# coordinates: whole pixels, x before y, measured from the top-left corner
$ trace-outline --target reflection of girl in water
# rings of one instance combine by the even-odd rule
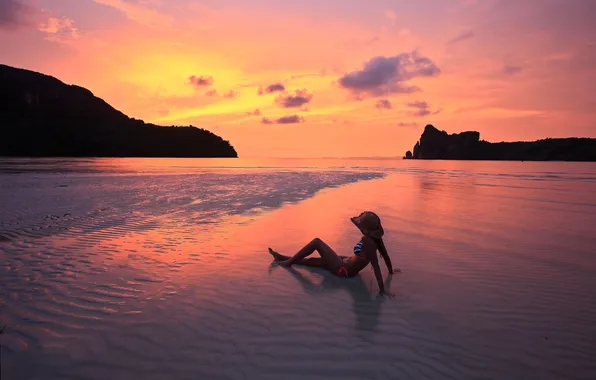
[[[389,270],[389,274],[398,273],[399,269],[394,270],[382,238],[384,231],[379,217],[371,211],[366,211],[350,220],[359,228],[363,236],[354,248],[352,256],[348,257],[339,255],[319,238],[315,238],[292,257],[284,256],[269,248],[269,251],[280,265],[289,267],[295,264],[324,268],[341,277],[351,277],[355,276],[370,263],[373,267],[381,295],[395,296],[393,293],[386,293],[376,253],[378,249]],[[306,258],[316,250],[320,253],[321,258]]]
[[[373,338],[371,333],[377,331],[380,322],[381,314],[381,308],[383,301],[387,298],[379,297],[371,300],[370,296],[369,287],[365,284],[363,276],[357,276],[350,281],[343,282],[339,279],[328,276],[323,277],[321,282],[316,283],[308,277],[292,267],[287,269],[302,286],[305,292],[313,294],[340,291],[348,291],[352,298],[352,309],[354,313],[356,325],[355,334],[361,339],[370,342]],[[393,276],[388,276],[385,282],[385,288],[390,287],[391,281]]]

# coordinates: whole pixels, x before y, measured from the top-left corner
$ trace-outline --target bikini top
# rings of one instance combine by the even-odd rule
[[[356,256],[363,257],[360,254],[362,249],[362,245],[363,243],[361,239],[354,247],[353,251]]]
[[[362,238],[354,247],[353,251],[355,255],[362,258],[366,260],[368,260],[366,257],[361,255],[362,247],[363,243]]]

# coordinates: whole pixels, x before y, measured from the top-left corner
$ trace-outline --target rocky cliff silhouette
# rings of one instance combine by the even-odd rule
[[[67,85],[53,77],[27,70],[0,65],[0,156],[143,157],[237,157],[237,153],[229,142],[206,130],[190,126],[180,127],[161,127],[129,117],[117,110],[101,99],[96,97],[87,89],[74,85]]]
[[[432,125],[426,125],[421,137],[414,147],[413,152],[407,151],[404,159],[437,159],[460,160],[505,160],[550,161],[596,161],[596,139],[588,138],[568,138],[546,139],[530,142],[505,142],[493,143],[480,140],[480,133],[475,131],[464,132],[457,134],[449,134],[436,128]]]

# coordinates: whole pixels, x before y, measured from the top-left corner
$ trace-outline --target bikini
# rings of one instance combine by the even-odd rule
[[[363,241],[361,239],[354,247],[353,251],[356,256],[362,257],[360,255],[362,248]]]
[[[355,255],[364,259],[365,258],[360,255],[362,249],[362,245],[363,243],[361,239],[354,247],[353,252]],[[348,277],[348,272],[343,263],[343,258],[342,260],[342,264],[338,271],[337,275],[340,277]]]

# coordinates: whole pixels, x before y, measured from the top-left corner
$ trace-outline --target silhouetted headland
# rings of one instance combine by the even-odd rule
[[[596,161],[596,139],[590,138],[568,138],[544,139],[531,142],[505,142],[493,143],[480,140],[480,133],[476,131],[469,131],[456,134],[449,134],[436,128],[432,125],[426,125],[419,141],[414,145],[413,152],[407,151],[403,159],[435,159],[458,160],[497,160],[558,161]]]
[[[0,64],[0,106],[2,111],[0,117],[0,156],[16,156],[125,157],[237,157],[237,153],[229,142],[206,130],[191,126],[177,127],[162,127],[129,117],[95,96],[87,89],[74,85],[67,85],[53,77],[27,70],[15,68]]]

